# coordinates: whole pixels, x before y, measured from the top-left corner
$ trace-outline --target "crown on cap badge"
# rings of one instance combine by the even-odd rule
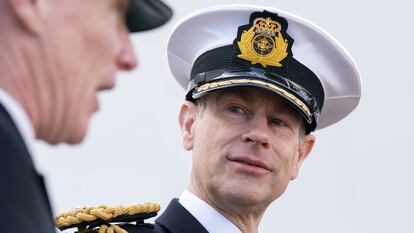
[[[282,28],[280,23],[271,19],[270,17],[264,18],[260,17],[253,20],[253,23],[249,30],[244,30],[237,44],[240,50],[241,54],[237,55],[240,58],[251,62],[251,64],[259,64],[265,67],[269,66],[282,67],[281,61],[286,58],[288,54],[287,50],[288,46],[288,41],[284,39],[281,33]]]

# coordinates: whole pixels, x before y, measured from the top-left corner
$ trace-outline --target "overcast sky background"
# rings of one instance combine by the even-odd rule
[[[414,78],[412,74],[414,63],[413,2],[404,0],[382,1],[365,1],[355,0],[341,1],[315,0],[311,1],[275,0],[236,1],[224,0],[195,1],[183,0],[167,0],[176,12],[171,22],[158,30],[131,36],[140,60],[140,67],[133,72],[120,74],[115,90],[100,95],[101,109],[92,119],[89,132],[84,143],[78,146],[49,146],[40,142],[35,147],[37,167],[47,176],[47,183],[55,214],[76,207],[103,205],[127,205],[132,203],[157,202],[165,209],[172,197],[178,197],[187,185],[191,167],[191,154],[183,149],[177,117],[179,107],[184,98],[184,92],[169,72],[166,55],[166,42],[173,25],[183,16],[195,10],[208,6],[226,3],[251,3],[275,7],[301,16],[322,27],[336,38],[351,54],[360,68],[363,96],[357,109],[346,119],[326,129],[316,132],[317,142],[311,155],[305,162],[297,180],[291,183],[286,193],[269,207],[262,221],[261,233],[279,232],[290,233],[308,232],[329,233],[365,233],[414,232],[414,193],[413,120]]]

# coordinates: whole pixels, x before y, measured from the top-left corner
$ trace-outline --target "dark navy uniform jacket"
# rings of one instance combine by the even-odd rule
[[[161,216],[156,219],[154,224],[143,224],[132,225],[130,224],[121,227],[130,233],[208,233],[208,231],[199,223],[197,219],[180,204],[177,199],[173,199],[168,206]]]
[[[16,126],[10,116],[0,103],[0,231],[14,233],[55,233],[53,220],[49,203],[42,177],[37,173],[25,144]]]

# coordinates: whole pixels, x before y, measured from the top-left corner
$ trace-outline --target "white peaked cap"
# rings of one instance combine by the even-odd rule
[[[291,49],[294,58],[312,71],[318,78],[323,87],[324,95],[324,101],[316,129],[321,129],[337,122],[345,117],[357,107],[361,94],[360,74],[354,61],[345,49],[329,34],[319,27],[305,19],[272,7],[248,5],[224,5],[201,9],[186,16],[175,26],[169,38],[168,45],[168,58],[169,66],[174,77],[185,90],[188,86],[191,78],[191,70],[197,58],[206,52],[216,48],[232,44],[237,37],[239,27],[249,24],[250,15],[254,12],[268,11],[286,19],[288,23],[287,33],[293,38],[294,42]]]

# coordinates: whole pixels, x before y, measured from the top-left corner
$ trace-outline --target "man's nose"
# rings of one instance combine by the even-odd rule
[[[117,57],[117,64],[119,69],[121,70],[128,71],[134,69],[137,65],[138,63],[136,55],[135,55],[131,40],[130,41],[129,35],[127,31],[124,31],[126,32],[121,34],[123,34],[122,39],[122,46]]]
[[[246,127],[247,131],[242,135],[242,138],[243,142],[248,143],[253,143],[262,146],[267,149],[268,149],[270,145],[269,143],[270,137],[269,139],[271,129],[269,128],[269,124],[267,119],[262,117],[256,117],[251,120],[250,124]]]

